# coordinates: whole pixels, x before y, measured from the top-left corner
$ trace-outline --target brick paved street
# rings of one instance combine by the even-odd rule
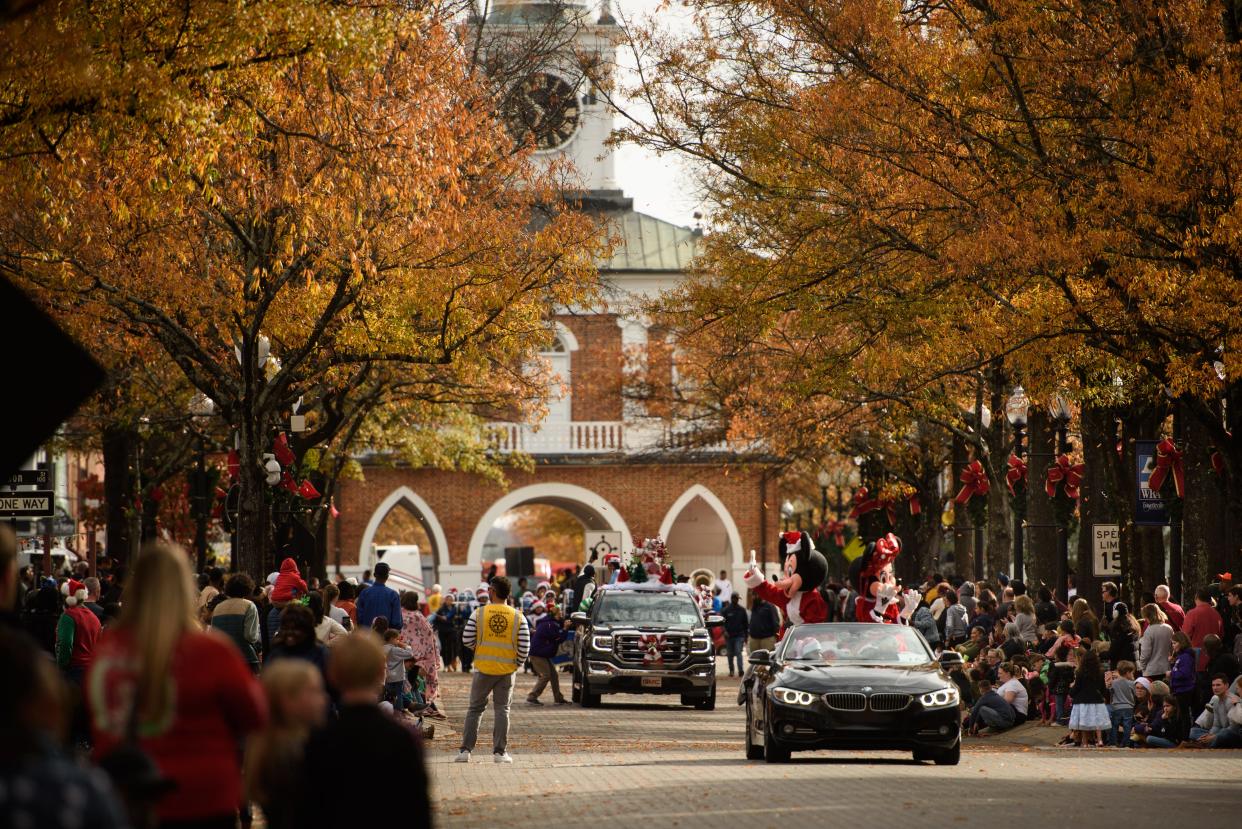
[[[743,711],[731,703],[735,680],[721,679],[718,710],[709,713],[659,703],[660,697],[606,697],[603,707],[588,712],[576,706],[529,707],[523,701],[533,677],[519,675],[510,747],[516,763],[498,767],[489,757],[491,716],[485,713],[475,759],[470,765],[453,764],[468,678],[459,674],[441,675],[449,723],[439,725],[428,756],[439,827],[516,826],[535,822],[594,827],[767,827],[822,824],[827,821],[876,819],[876,808],[888,810],[888,818],[926,825],[928,804],[938,804],[942,823],[966,823],[981,809],[1015,827],[1069,818],[1079,825],[1118,823],[1123,808],[1126,826],[1230,826],[1242,796],[1242,752],[1067,750],[1012,742],[973,741],[956,768],[914,763],[905,753],[822,752],[796,756],[787,766],[745,761],[741,753]],[[1029,743],[1048,743],[1059,730],[1035,728],[1022,738]]]

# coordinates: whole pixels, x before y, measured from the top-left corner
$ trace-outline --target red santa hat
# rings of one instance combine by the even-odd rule
[[[78,604],[86,601],[88,595],[84,584],[74,579],[70,578],[62,585],[61,592],[66,597],[65,601],[67,606],[72,607]]]

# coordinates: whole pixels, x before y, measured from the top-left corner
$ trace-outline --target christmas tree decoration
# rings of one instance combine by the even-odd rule
[[[652,581],[673,585],[675,577],[673,567],[666,561],[667,551],[665,543],[660,537],[644,539],[642,545],[620,557],[620,569],[618,581],[623,582],[643,583]]]
[[[273,449],[276,458],[282,466],[287,467],[293,464],[297,458],[289,445],[287,437],[284,432],[280,432],[274,442]]]
[[[310,480],[303,480],[297,490],[297,494],[307,500],[314,500],[320,498],[321,494],[316,488]]]

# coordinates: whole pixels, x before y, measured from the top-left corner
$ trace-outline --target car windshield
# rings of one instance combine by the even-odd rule
[[[596,604],[595,624],[655,624],[693,627],[701,625],[696,605],[692,598],[684,593],[672,593],[605,591]]]
[[[919,634],[909,627],[889,624],[850,624],[803,625],[792,628],[782,640],[780,657],[785,660],[830,665],[917,665],[934,661],[934,657]]]

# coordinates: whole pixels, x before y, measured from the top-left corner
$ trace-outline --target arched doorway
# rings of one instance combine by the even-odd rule
[[[706,487],[696,484],[683,493],[668,511],[661,525],[661,535],[665,540],[671,558],[678,572],[688,574],[701,570],[710,572],[714,576],[722,570],[736,572],[744,567],[740,534],[731,515],[719,498]]]
[[[480,572],[483,560],[493,558],[500,543],[492,541],[495,546],[485,549],[490,537],[494,538],[493,529],[499,520],[511,511],[526,505],[548,505],[568,513],[581,524],[586,533],[595,530],[621,533],[621,549],[629,549],[633,543],[629,530],[617,509],[605,499],[584,487],[561,483],[542,483],[519,488],[499,499],[487,510],[476,525],[468,547],[468,566]]]
[[[424,570],[430,564],[430,579],[438,580],[441,569],[449,563],[447,540],[441,524],[428,504],[408,487],[402,486],[393,491],[377,506],[368,523],[360,544],[357,570],[373,569],[375,561],[374,551],[377,546],[408,546],[417,544],[424,561]]]

